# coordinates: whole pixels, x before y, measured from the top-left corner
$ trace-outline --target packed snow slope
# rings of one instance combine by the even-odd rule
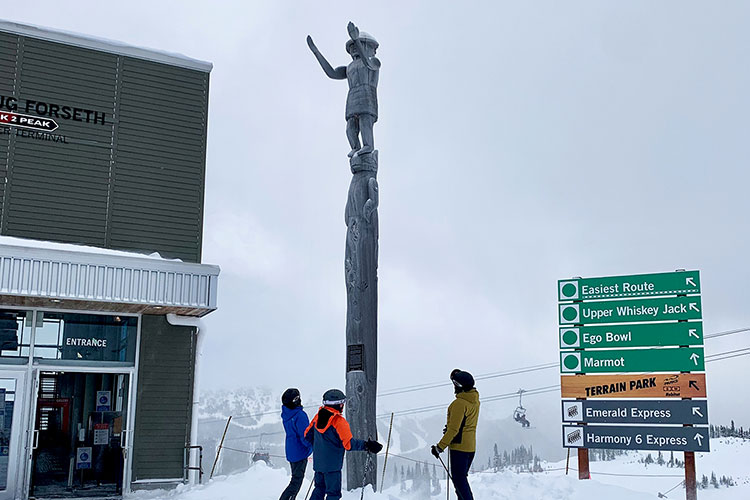
[[[566,476],[564,470],[565,462],[543,464],[546,472],[532,474],[526,473],[482,471],[472,474],[470,478],[475,497],[480,500],[642,500],[658,498],[658,493],[666,493],[666,498],[681,499],[685,494],[680,484],[684,474],[684,469],[655,463],[645,464],[644,460],[649,454],[644,452],[631,452],[612,461],[591,462],[592,480],[578,481],[574,472]],[[191,488],[185,486],[172,491],[139,492],[129,496],[128,500],[234,500],[240,498],[256,500],[276,500],[287,484],[288,476],[286,470],[271,468],[261,461],[252,465],[247,471],[235,475],[217,477],[207,484]],[[750,498],[750,441],[733,438],[723,438],[711,440],[712,453],[697,454],[698,480],[704,475],[731,476],[736,486],[701,489],[698,496],[702,500],[737,500]],[[366,488],[364,498],[370,500],[436,500],[445,498],[445,481],[441,481],[439,494],[401,492],[402,486],[395,485],[380,494]],[[359,500],[361,491],[344,492],[343,500]],[[303,500],[310,482],[311,472],[308,468],[308,477],[298,498]],[[408,479],[404,485],[408,490],[412,485]],[[452,490],[450,498],[456,498]]]

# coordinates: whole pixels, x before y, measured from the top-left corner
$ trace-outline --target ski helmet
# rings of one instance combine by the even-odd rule
[[[451,372],[451,380],[456,388],[462,391],[467,391],[473,389],[475,382],[473,376],[468,372],[456,369]]]
[[[330,389],[324,393],[323,398],[323,404],[327,406],[332,406],[341,405],[345,404],[346,400],[345,394],[341,391],[337,389]]]
[[[301,398],[299,390],[295,388],[288,388],[283,394],[281,400],[282,400],[282,404],[290,409],[293,409],[301,405]]]

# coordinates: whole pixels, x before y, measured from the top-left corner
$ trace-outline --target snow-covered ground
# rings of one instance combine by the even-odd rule
[[[568,477],[564,472],[565,462],[544,464],[551,471],[537,474],[506,472],[480,472],[472,475],[470,479],[476,500],[642,500],[658,498],[658,493],[664,493],[678,485],[684,473],[683,469],[654,464],[646,465],[638,460],[648,454],[634,452],[610,462],[591,462],[592,480],[578,481],[573,471]],[[130,496],[129,500],[231,500],[242,498],[257,500],[276,500],[289,480],[285,469],[272,469],[260,461],[244,473],[215,478],[208,484],[193,488],[183,487],[173,491],[139,492]],[[699,490],[699,499],[741,500],[750,498],[750,441],[731,438],[722,438],[711,441],[712,453],[697,454],[698,480],[703,475],[732,476],[736,486]],[[445,482],[441,486],[441,493],[434,496],[402,493],[397,485],[379,494],[367,489],[363,498],[370,500],[435,500],[445,498]],[[667,493],[667,498],[681,499],[686,494],[680,486]],[[359,500],[361,491],[345,492],[342,500]],[[298,498],[303,500],[310,482],[308,477]],[[674,457],[681,458],[681,452]],[[452,491],[451,498],[456,498]]]

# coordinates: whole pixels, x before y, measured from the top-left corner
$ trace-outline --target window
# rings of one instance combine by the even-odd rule
[[[136,343],[138,318],[126,316],[44,312],[42,322],[38,321],[35,339],[34,358],[79,361],[104,361],[134,364]]]
[[[17,311],[4,309],[0,309],[0,358],[28,358],[32,326],[32,313],[29,311]]]

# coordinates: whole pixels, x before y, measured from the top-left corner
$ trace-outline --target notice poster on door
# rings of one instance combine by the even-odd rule
[[[97,412],[111,411],[111,391],[97,391]]]
[[[76,470],[91,469],[92,461],[92,447],[81,447],[77,448],[76,457]]]
[[[109,445],[109,425],[105,423],[94,424],[94,445]]]

